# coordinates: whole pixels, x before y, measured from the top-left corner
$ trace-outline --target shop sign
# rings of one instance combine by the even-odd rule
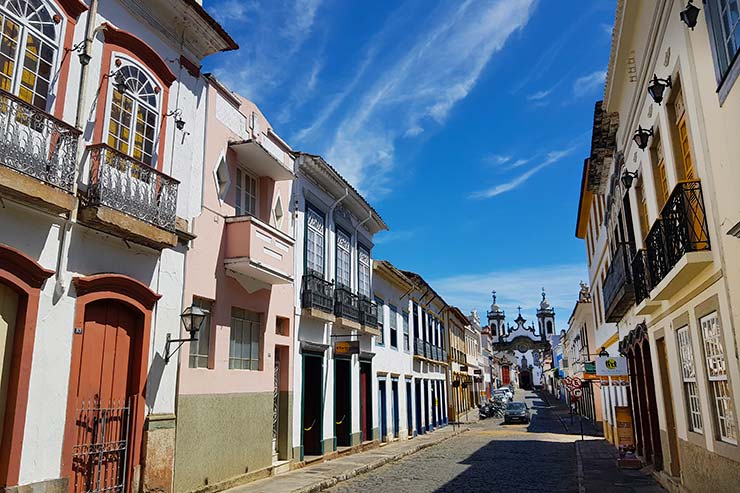
[[[348,355],[359,354],[360,350],[360,341],[336,341],[334,347],[334,355]]]
[[[630,407],[626,406],[615,406],[615,412],[616,416],[618,447],[628,449],[634,447],[634,440],[632,416]]]
[[[584,373],[589,374],[596,374],[596,363],[594,362],[585,362],[584,365]]]
[[[625,357],[617,356],[614,357],[610,356],[597,356],[595,363],[596,363],[596,374],[602,376],[622,376],[627,375],[627,362]]]

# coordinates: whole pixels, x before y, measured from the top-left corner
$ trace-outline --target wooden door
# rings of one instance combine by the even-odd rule
[[[13,352],[14,334],[16,326],[19,297],[15,291],[0,283],[0,441],[2,441],[4,420],[6,411],[7,402],[7,394],[10,378]]]
[[[70,389],[70,396],[75,403],[73,431],[75,437],[71,460],[73,472],[69,488],[73,493],[95,491],[125,492],[129,486],[131,478],[131,461],[126,461],[131,455],[132,434],[136,433],[133,402],[137,387],[136,374],[140,368],[142,327],[143,321],[140,314],[126,305],[115,300],[101,300],[87,304],[83,327],[75,329],[75,336],[82,338],[77,358],[72,361],[72,374],[76,377]]]
[[[510,369],[508,366],[504,366],[501,368],[502,374],[502,384],[504,385],[508,385],[511,383],[510,380]]]
[[[678,440],[670,380],[668,370],[668,364],[665,341],[665,338],[661,337],[656,342],[660,374],[660,380],[663,396],[663,403],[666,419],[668,441],[670,458],[669,471],[671,476],[679,479],[681,474],[680,459],[678,448]]]

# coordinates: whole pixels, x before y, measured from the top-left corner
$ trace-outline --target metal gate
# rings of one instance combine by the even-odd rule
[[[126,491],[129,432],[132,398],[122,401],[110,401],[106,407],[102,407],[100,401],[96,398],[88,401],[83,401],[77,411],[76,428],[76,439],[73,451],[72,465],[73,473],[73,493],[122,493]]]
[[[278,358],[276,357],[275,361],[274,374],[273,408],[273,421],[272,440],[273,460],[277,460],[278,450],[277,444],[279,432],[280,396],[280,363]]]

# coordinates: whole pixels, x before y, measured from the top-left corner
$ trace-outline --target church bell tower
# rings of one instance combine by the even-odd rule
[[[543,340],[550,340],[555,333],[555,313],[546,296],[545,289],[542,287],[542,300],[540,304],[540,307],[537,311],[537,315],[540,338]]]
[[[496,302],[496,291],[492,291],[493,300],[490,311],[488,313],[488,320],[492,338],[493,338],[493,342],[500,342],[506,339],[505,313]]]

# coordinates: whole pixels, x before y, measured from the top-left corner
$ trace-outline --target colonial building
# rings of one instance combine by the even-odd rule
[[[738,290],[740,247],[736,237],[740,202],[735,186],[740,172],[731,165],[740,145],[734,135],[740,113],[740,93],[736,88],[738,47],[735,32],[737,8],[722,0],[708,0],[697,5],[666,1],[648,2],[620,0],[618,4],[603,104],[598,103],[586,180],[588,191],[604,200],[604,222],[607,233],[609,267],[603,285],[605,320],[619,323],[620,350],[629,361],[629,392],[637,453],[666,486],[694,491],[735,491],[740,473],[737,402],[740,389],[736,329],[739,315],[730,308]]]
[[[293,173],[293,152],[274,132],[268,121],[253,103],[231,92],[212,76],[208,76],[205,94],[207,113],[205,121],[208,131],[205,153],[201,210],[193,222],[192,232],[195,236],[186,259],[185,303],[201,308],[207,315],[198,335],[179,356],[180,368],[177,407],[178,427],[174,490],[184,492],[263,475],[291,458],[292,355],[294,222],[289,211]]]
[[[450,376],[447,383],[447,390],[449,397],[448,407],[450,419],[459,422],[464,415],[469,411],[472,405],[468,389],[472,384],[472,379],[468,373],[468,369],[466,361],[466,337],[468,322],[467,318],[458,307],[449,307],[445,312],[445,324],[447,328],[448,340],[448,368]]]
[[[378,440],[380,431],[373,416],[374,379],[373,360],[376,338],[382,337],[378,308],[372,297],[372,264],[371,255],[374,234],[388,227],[365,199],[330,165],[320,156],[298,153],[295,165],[296,178],[289,210],[295,225],[295,306],[301,309],[296,311],[293,334],[295,353],[292,375],[294,388],[292,442],[294,459],[302,461],[319,456],[330,455],[342,448],[360,446],[362,442]]]
[[[538,325],[536,329],[534,324],[526,326],[526,319],[521,315],[521,306],[513,327],[506,324],[505,314],[496,301],[496,291],[493,292],[493,301],[488,314],[488,319],[492,334],[492,349],[494,357],[498,356],[500,361],[506,361],[508,356],[513,358],[513,363],[517,370],[518,380],[518,386],[525,389],[540,388],[544,385],[543,364],[545,354],[551,352],[550,340],[555,332],[555,313],[547,300],[543,289],[541,304],[537,312]],[[511,367],[502,366],[502,381],[511,380]]]
[[[188,300],[183,304],[183,266],[188,243],[193,238],[191,221],[200,211],[206,84],[198,68],[203,57],[238,46],[195,0],[87,0],[16,0],[0,3],[3,32],[2,106],[3,144],[0,148],[0,328],[1,354],[12,355],[2,366],[0,487],[38,491],[170,491],[175,450],[175,397],[177,366],[168,338],[179,339],[183,321],[191,322]],[[89,451],[107,449],[104,461],[93,457]]]

